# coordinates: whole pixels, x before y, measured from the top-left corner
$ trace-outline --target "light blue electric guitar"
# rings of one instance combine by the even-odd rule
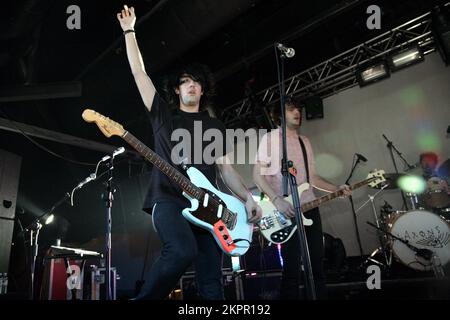
[[[247,223],[247,214],[245,206],[241,201],[234,197],[217,190],[201,172],[193,167],[184,167],[189,179],[131,134],[123,128],[123,126],[100,114],[92,110],[86,109],[82,115],[84,120],[88,122],[95,122],[99,128],[106,137],[116,136],[120,136],[158,169],[168,176],[172,182],[180,187],[183,191],[183,195],[191,201],[191,208],[185,208],[182,213],[185,218],[192,223],[211,232],[211,233],[221,249],[227,254],[231,256],[239,256],[245,254],[249,248],[251,243],[253,230],[253,224]]]

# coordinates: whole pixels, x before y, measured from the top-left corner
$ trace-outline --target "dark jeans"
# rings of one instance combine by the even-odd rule
[[[304,281],[303,271],[301,274],[301,254],[298,236],[298,231],[296,231],[292,238],[285,243],[282,247],[282,254],[284,269],[283,267],[280,295],[280,299],[301,299],[305,298],[305,291],[299,292],[299,287]],[[312,269],[316,291],[316,297],[323,300],[327,298],[325,273],[323,267],[324,249],[322,227],[321,220],[318,208],[304,212],[304,216],[313,220],[313,225],[305,227],[306,234],[309,250]]]
[[[166,298],[176,285],[180,278],[191,264],[194,263],[196,273],[196,281],[199,294],[202,299],[217,300],[223,300],[224,296],[222,280],[222,252],[209,232],[201,228],[195,226],[188,222],[181,214],[183,208],[177,204],[169,202],[161,202],[156,204],[153,213],[153,222],[163,245],[161,255],[151,268],[149,280],[147,280],[141,293],[136,299],[162,300]]]

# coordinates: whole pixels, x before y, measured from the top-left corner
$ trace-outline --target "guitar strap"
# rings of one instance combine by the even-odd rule
[[[309,166],[307,154],[306,149],[304,143],[299,135],[299,140],[301,147],[303,155],[305,166],[307,180],[308,184],[310,181],[309,170]]]

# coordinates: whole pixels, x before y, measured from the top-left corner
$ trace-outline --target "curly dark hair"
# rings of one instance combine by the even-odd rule
[[[201,111],[205,110],[212,105],[212,100],[216,92],[216,83],[213,75],[209,67],[203,64],[198,63],[194,63],[180,68],[168,76],[164,78],[162,86],[164,97],[167,103],[173,108],[178,109],[179,107],[179,96],[175,93],[175,89],[180,85],[180,78],[183,76],[190,76],[194,81],[198,81],[201,85],[203,93],[199,107]]]
[[[280,104],[278,103],[271,107],[270,111],[270,115],[273,121],[276,125],[280,125],[281,122],[280,117],[281,117],[280,110]],[[300,109],[300,113],[301,112],[303,108],[303,104],[300,103],[295,97],[291,96],[287,96],[285,99],[285,106],[293,106],[296,108]]]

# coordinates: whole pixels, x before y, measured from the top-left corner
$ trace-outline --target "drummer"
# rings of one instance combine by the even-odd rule
[[[431,152],[428,152],[420,154],[420,165],[423,171],[423,176],[427,183],[426,191],[419,198],[419,207],[426,208],[432,211],[439,212],[450,210],[450,189],[445,177],[439,174],[438,167],[438,157],[436,153]]]
[[[426,152],[421,154],[420,155],[420,165],[423,171],[423,177],[426,179],[424,180],[428,180],[432,177],[434,177],[438,176],[437,169],[438,161],[438,157],[436,153],[432,152]]]

